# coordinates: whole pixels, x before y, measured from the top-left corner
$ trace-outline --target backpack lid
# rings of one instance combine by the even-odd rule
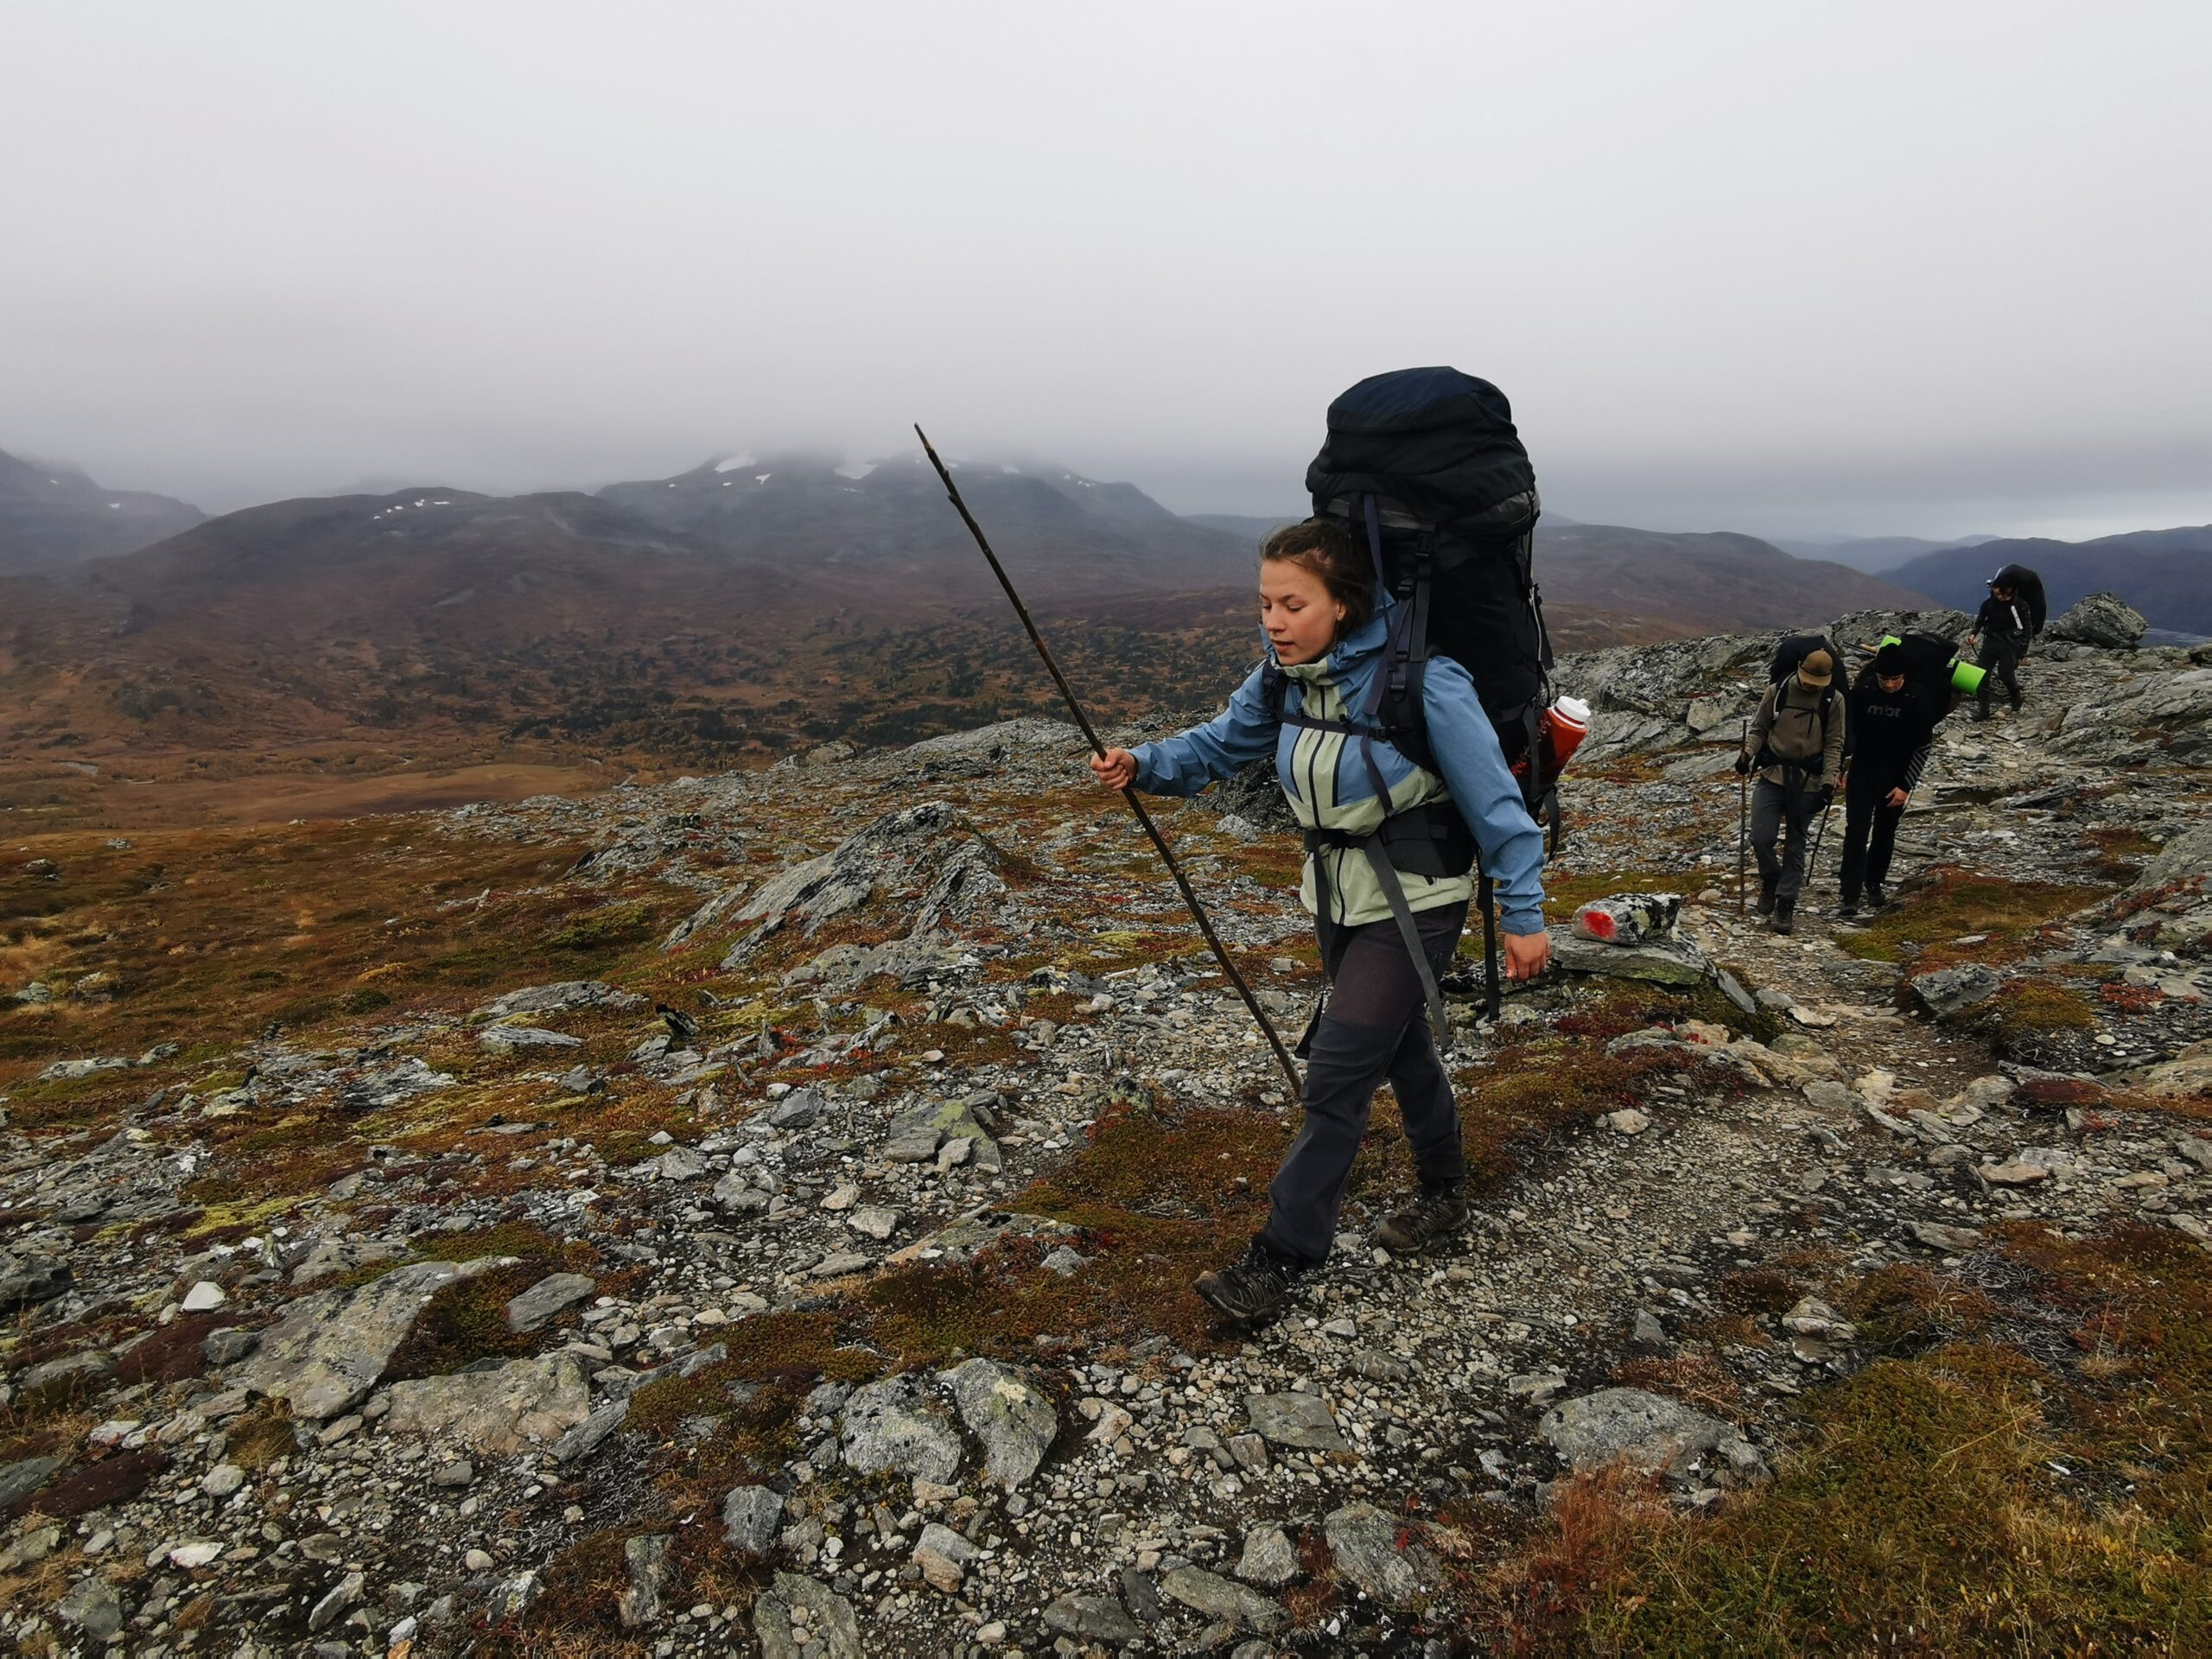
[[[1492,384],[1450,367],[1436,366],[1393,372],[1364,378],[1342,394],[1329,406],[1326,439],[1306,475],[1316,514],[1326,513],[1339,498],[1363,494],[1383,498],[1423,526],[1478,528],[1486,535],[1521,532],[1535,517],[1535,478],[1504,394]],[[1526,508],[1509,513],[1507,524],[1478,524],[1499,505],[1527,496]]]

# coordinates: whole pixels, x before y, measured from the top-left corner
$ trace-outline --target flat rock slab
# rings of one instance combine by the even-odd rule
[[[1978,1248],[1984,1237],[1980,1230],[1937,1223],[1915,1221],[1908,1224],[1908,1229],[1916,1242],[1928,1248],[1948,1253],[1962,1254]]]
[[[893,1472],[939,1484],[948,1483],[958,1470],[963,1448],[948,1408],[926,1389],[921,1375],[909,1372],[858,1389],[846,1403],[841,1424],[846,1462],[861,1473]]]
[[[1265,1636],[1287,1622],[1286,1611],[1275,1602],[1247,1586],[1197,1567],[1184,1566],[1164,1574],[1160,1587],[1167,1596],[1211,1618],[1233,1622]]]
[[[541,1027],[524,1026],[495,1026],[480,1033],[480,1046],[494,1052],[511,1052],[526,1049],[564,1049],[580,1047],[583,1039],[574,1035]]]
[[[639,994],[621,991],[598,980],[552,982],[519,988],[504,995],[477,1011],[480,1015],[495,1020],[519,1014],[543,1014],[580,1007],[611,1007],[622,1009],[641,1005],[646,999]]]
[[[1758,1457],[1733,1426],[1670,1398],[1633,1388],[1611,1388],[1563,1402],[1544,1414],[1537,1431],[1578,1472],[1619,1460],[1639,1468],[1681,1475],[1710,1454],[1719,1452],[1739,1470],[1757,1466]]]
[[[553,1442],[588,1419],[590,1409],[588,1386],[575,1357],[563,1354],[516,1360],[493,1370],[404,1381],[391,1386],[390,1410],[382,1425],[389,1435],[455,1442],[491,1456],[513,1456],[532,1442]]]
[[[520,1334],[537,1330],[565,1309],[593,1294],[597,1281],[586,1274],[557,1273],[549,1275],[510,1300],[505,1308],[510,1330]]]
[[[987,1472],[1009,1491],[1022,1485],[1036,1470],[1059,1432],[1058,1415],[1052,1402],[1027,1371],[992,1360],[976,1357],[939,1376],[950,1391],[962,1421],[985,1449]]]
[[[1376,1601],[1395,1609],[1409,1609],[1434,1592],[1440,1580],[1440,1564],[1429,1550],[1404,1538],[1404,1530],[1397,1521],[1370,1503],[1355,1502],[1338,1508],[1326,1516],[1323,1530],[1338,1573]]]
[[[1074,1236],[1077,1228],[1058,1220],[1020,1212],[985,1208],[967,1212],[938,1230],[894,1253],[888,1260],[896,1267],[918,1260],[938,1261],[950,1264],[964,1263],[980,1251],[1007,1240],[1019,1238],[1063,1238]]]
[[[355,1289],[320,1291],[296,1300],[283,1319],[264,1331],[257,1350],[233,1373],[232,1384],[282,1401],[294,1416],[315,1422],[338,1416],[365,1398],[432,1295],[448,1285],[505,1264],[505,1258],[485,1258],[466,1262],[427,1262],[405,1265]]]
[[[1714,977],[1711,964],[1695,946],[1682,939],[1621,945],[1605,944],[1556,928],[1551,930],[1552,966],[1558,970],[1577,974],[1628,978],[1669,985],[1693,987]]]
[[[1325,1401],[1318,1395],[1293,1391],[1277,1394],[1246,1394],[1244,1402],[1252,1428],[1274,1445],[1311,1450],[1344,1450],[1348,1448]]]
[[[12,1504],[33,1493],[62,1466],[62,1459],[51,1457],[38,1457],[0,1465],[0,1508]]]
[[[1141,1641],[1142,1630],[1119,1600],[1114,1597],[1065,1594],[1046,1606],[1042,1617],[1046,1628],[1058,1635],[1080,1641],[1104,1643],[1117,1648]]]
[[[862,1651],[855,1611],[850,1602],[821,1582],[797,1574],[778,1572],[769,1589],[753,1604],[753,1629],[765,1659],[861,1659]],[[804,1609],[804,1618],[794,1621],[793,1611]]]
[[[626,1395],[602,1402],[584,1421],[569,1430],[554,1444],[550,1452],[556,1463],[568,1464],[588,1455],[615,1432],[626,1418],[632,1400]]]

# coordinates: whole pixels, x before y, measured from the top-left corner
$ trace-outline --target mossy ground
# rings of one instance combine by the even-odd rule
[[[1577,1480],[1506,1566],[1470,1565],[1463,1578],[1485,1639],[1522,1652],[2203,1652],[2212,1632],[2212,1257],[2179,1234],[2133,1230],[2084,1243],[2019,1226],[2004,1230],[2000,1247],[2021,1287],[1998,1298],[1922,1268],[1890,1268],[1833,1292],[1879,1357],[1850,1379],[1806,1395],[1775,1478],[1704,1521],[1683,1517],[1647,1486],[1614,1473]],[[2031,1306],[2066,1329],[2068,1358],[2037,1357],[2000,1338]]]
[[[1898,893],[1899,903],[1859,929],[1837,932],[1834,944],[1847,953],[1868,960],[1910,963],[1915,972],[1925,972],[1967,960],[1994,964],[2018,960],[2035,949],[2044,929],[2111,893],[2111,887],[2013,881],[1948,865],[1934,868],[1920,883]]]

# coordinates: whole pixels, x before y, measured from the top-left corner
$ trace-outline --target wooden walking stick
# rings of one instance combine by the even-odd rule
[[[1238,969],[1161,833],[1131,786],[1121,791],[1137,820],[1161,857],[1208,945],[1265,1036],[1290,1084],[1294,1098],[1301,1095],[1303,1084],[1294,1059]],[[983,554],[1062,696],[1096,754],[1103,759],[1106,749],[982,530],[967,506],[948,470],[918,423],[915,429],[929,460],[947,491],[950,499]]]

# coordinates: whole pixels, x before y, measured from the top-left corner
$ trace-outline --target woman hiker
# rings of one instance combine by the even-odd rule
[[[1197,1292],[1230,1320],[1262,1323],[1281,1313],[1297,1278],[1327,1257],[1375,1089],[1387,1077],[1399,1102],[1421,1191],[1378,1230],[1380,1241],[1395,1252],[1415,1252],[1467,1224],[1466,1168],[1452,1087],[1428,1023],[1424,985],[1380,877],[1359,844],[1391,817],[1424,807],[1457,813],[1472,834],[1501,905],[1506,975],[1517,982],[1541,973],[1549,956],[1541,910],[1542,839],[1465,671],[1447,657],[1429,658],[1422,700],[1434,772],[1418,766],[1385,740],[1344,730],[1382,666],[1387,613],[1377,614],[1369,554],[1340,524],[1313,518],[1274,531],[1262,548],[1261,613],[1270,662],[1255,670],[1214,721],[1135,750],[1114,749],[1090,762],[1103,785],[1187,796],[1270,754],[1294,815],[1309,833],[1300,899],[1314,917],[1329,994],[1311,1038],[1300,1128],[1270,1186],[1270,1217],[1241,1261],[1199,1275]],[[1433,978],[1448,969],[1470,907],[1472,876],[1403,873],[1397,877]]]

